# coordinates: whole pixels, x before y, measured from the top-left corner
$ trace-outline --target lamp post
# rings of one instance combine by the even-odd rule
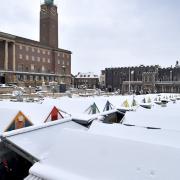
[[[170,70],[170,81],[172,82],[173,81],[172,74],[172,70]],[[171,88],[171,93],[173,93],[173,85]]]
[[[135,81],[134,80],[133,74],[134,76],[134,70],[132,70],[131,73],[131,81]],[[133,85],[131,89],[134,91]]]
[[[172,81],[172,69],[170,72],[170,81]]]
[[[31,96],[31,86],[29,86],[29,91]]]
[[[129,95],[131,91],[131,75],[135,74],[134,73],[133,69],[131,72],[130,68],[129,66]]]
[[[52,86],[53,97],[54,97],[55,89],[55,88],[56,87]]]
[[[129,95],[130,93],[130,66],[129,68]]]

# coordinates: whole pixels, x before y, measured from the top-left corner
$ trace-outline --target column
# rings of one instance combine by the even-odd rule
[[[8,43],[9,42],[5,41],[5,57],[4,66],[4,70],[7,71],[8,69]]]
[[[16,54],[15,47],[15,43],[13,43],[13,71],[16,71]]]

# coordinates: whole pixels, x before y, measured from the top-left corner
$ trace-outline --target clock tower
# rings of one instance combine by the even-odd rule
[[[58,6],[54,5],[54,0],[45,0],[43,4],[41,5],[40,16],[40,43],[44,45],[49,46],[53,48],[58,48],[58,18],[57,7]]]

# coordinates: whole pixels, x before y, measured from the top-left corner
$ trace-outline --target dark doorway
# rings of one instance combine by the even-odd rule
[[[5,84],[5,76],[0,76],[0,84]]]

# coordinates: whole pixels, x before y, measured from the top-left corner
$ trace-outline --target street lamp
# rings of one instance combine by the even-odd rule
[[[170,72],[170,81],[172,81],[172,69]]]
[[[129,66],[129,95],[131,91],[131,75],[135,74],[134,73],[133,69],[131,72],[130,68]]]
[[[29,91],[31,96],[31,86],[29,86]]]

